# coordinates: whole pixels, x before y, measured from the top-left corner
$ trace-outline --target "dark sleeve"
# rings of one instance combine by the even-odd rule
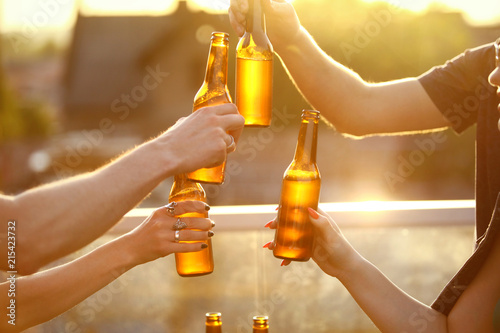
[[[488,77],[492,69],[491,65],[494,59],[494,47],[492,43],[480,47],[468,50],[442,65],[433,68],[419,77],[419,81],[422,85],[434,103],[443,114],[450,122],[454,130],[460,133],[472,125],[477,122],[477,114],[480,107],[480,103],[490,95],[493,88],[488,82]]]
[[[496,236],[500,229],[500,194],[499,194],[494,212],[487,230],[483,237],[479,239],[476,249],[471,256],[446,286],[432,305],[432,308],[448,316],[453,307],[456,303],[463,292],[473,280],[486,260],[494,244]]]

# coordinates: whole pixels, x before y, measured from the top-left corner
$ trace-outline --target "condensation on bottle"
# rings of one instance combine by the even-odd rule
[[[313,237],[313,228],[309,216],[308,207],[317,210],[320,195],[321,179],[316,159],[318,124],[320,115],[319,111],[309,110],[302,110],[301,123],[294,158],[284,174],[282,184],[277,220],[278,224],[275,235],[275,246],[273,250],[274,257],[298,261],[308,261],[312,255]]]

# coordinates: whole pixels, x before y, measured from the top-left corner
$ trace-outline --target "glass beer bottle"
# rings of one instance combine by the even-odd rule
[[[253,319],[253,333],[268,333],[269,328],[268,317],[269,316],[254,316]]]
[[[185,277],[206,275],[212,273],[214,268],[214,264],[211,239],[204,242],[209,246],[201,251],[181,253],[175,253],[176,268],[179,275]],[[179,174],[174,177],[174,181],[169,196],[169,202],[173,201],[177,202],[189,200],[194,200],[206,202],[206,196],[203,187],[198,183],[188,180],[186,174]],[[179,218],[186,217],[208,217],[208,213],[186,213],[179,216]]]
[[[217,312],[210,312],[206,313],[206,333],[220,333],[222,332],[222,328],[221,313]]]
[[[236,51],[236,104],[240,113],[245,119],[245,126],[250,127],[267,127],[271,125],[272,111],[273,89],[273,48],[266,34],[264,13],[262,9],[262,5],[261,0],[249,0],[249,9],[246,20],[246,28],[245,33],[239,41]]]
[[[319,117],[319,111],[302,110],[301,124],[294,158],[284,174],[281,191],[281,195],[277,219],[278,223],[275,236],[275,246],[273,253],[275,257],[297,261],[308,261],[312,255],[313,235],[313,229],[309,218],[308,207],[317,209],[319,199],[321,182],[320,174],[316,162],[317,136]]]
[[[229,34],[222,32],[213,32],[212,34],[209,54],[204,82],[194,98],[193,113],[203,107],[218,105],[226,103],[233,103],[227,86],[228,53],[229,41]],[[221,165],[210,168],[203,168],[195,171],[188,174],[188,178],[197,182],[217,184],[222,184],[224,180],[225,161]]]

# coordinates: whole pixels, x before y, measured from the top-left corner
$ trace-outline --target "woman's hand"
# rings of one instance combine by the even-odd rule
[[[350,244],[343,235],[337,225],[330,216],[320,209],[318,209],[319,213],[312,208],[308,208],[310,220],[314,228],[314,241],[312,258],[321,269],[327,274],[338,278],[347,274],[363,259]],[[272,229],[278,228],[276,219],[265,225]],[[274,241],[263,245],[269,249],[274,249]],[[283,260],[281,265],[287,265],[292,262],[289,260]]]
[[[126,249],[132,257],[132,266],[142,264],[173,253],[199,251],[206,247],[205,241],[215,234],[211,230],[215,223],[208,218],[192,217],[185,217],[179,218],[175,216],[187,213],[193,213],[206,214],[210,206],[200,201],[182,201],[175,204],[175,210],[172,210],[172,204],[158,208],[139,225],[133,230],[123,236],[122,235]],[[181,229],[177,230],[174,226],[180,218]],[[185,243],[182,241],[196,241],[193,243]],[[176,240],[176,230],[180,237]],[[188,229],[199,229],[197,230],[186,230]]]

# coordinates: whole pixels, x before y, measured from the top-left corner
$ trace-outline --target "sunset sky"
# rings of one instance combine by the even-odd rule
[[[104,14],[108,15],[113,14],[119,15],[124,13],[131,14],[164,14],[174,9],[178,0],[147,0],[135,1],[113,0],[0,0],[0,30],[5,31],[11,31],[25,27],[31,23],[42,28],[55,29],[67,29],[72,27],[75,19],[76,10],[78,3],[85,14],[93,15]],[[425,10],[432,3],[455,10],[461,10],[465,13],[468,20],[475,24],[500,24],[500,1],[496,0],[410,0],[363,0],[367,2],[385,1],[397,7],[420,11]],[[229,0],[188,0],[190,7],[222,12],[227,11]],[[317,2],[318,6],[323,1],[334,1],[332,0],[308,0],[313,7]],[[346,0],[334,0],[338,1],[348,1]]]

